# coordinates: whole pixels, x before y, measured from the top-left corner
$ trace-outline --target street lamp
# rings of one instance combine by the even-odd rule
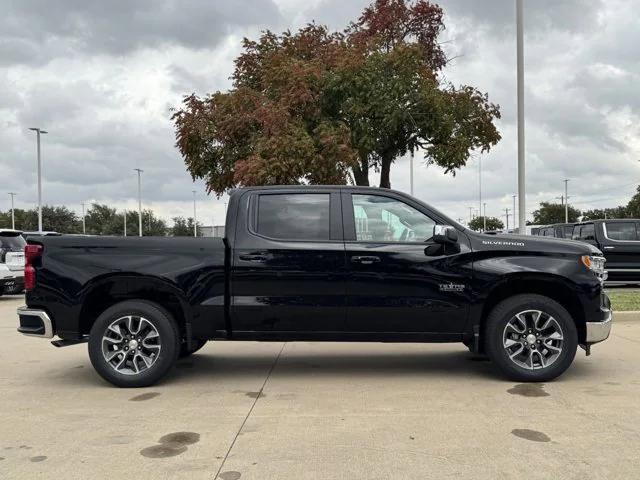
[[[486,232],[487,230],[487,226],[486,207],[486,203],[487,202],[483,203],[484,210],[483,211],[483,231]]]
[[[86,231],[85,214],[85,202],[81,203],[82,209],[82,221],[83,235],[86,235]]]
[[[517,128],[518,150],[518,181],[519,233],[523,235],[526,234],[526,227],[525,160],[525,138],[524,95],[524,14],[523,0],[516,0],[516,20],[517,42]]]
[[[139,216],[139,236],[142,237],[142,219],[141,198],[141,174],[144,170],[135,167],[134,171],[137,171],[138,179],[138,200],[139,206],[138,210]]]
[[[193,196],[193,218],[194,226],[193,224],[194,232],[194,237],[197,237],[197,230],[196,211],[196,190],[192,190]]]
[[[12,225],[12,229],[15,230],[15,224],[14,205],[14,197],[18,194],[14,192],[10,192],[8,193],[11,197],[11,215]]]
[[[569,179],[565,179],[564,181],[565,185],[565,196],[564,194],[565,201],[564,199],[565,207],[565,223],[568,223],[568,198],[569,200],[568,193],[568,185]]]
[[[41,174],[41,134],[47,134],[48,132],[37,127],[33,127],[29,129],[37,133],[37,175],[38,197],[38,231],[42,233],[42,197]]]

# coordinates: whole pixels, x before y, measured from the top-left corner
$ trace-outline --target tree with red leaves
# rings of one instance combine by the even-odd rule
[[[442,8],[425,0],[377,0],[342,32],[331,32],[324,26],[310,24],[294,33],[288,31],[278,35],[267,31],[256,41],[244,39],[244,50],[236,60],[232,89],[202,98],[195,95],[185,97],[182,107],[172,117],[175,122],[177,145],[193,178],[205,178],[209,190],[219,195],[237,185],[290,184],[344,184],[351,180],[358,185],[369,185],[369,171],[380,171],[380,186],[390,188],[390,167],[396,159],[408,153],[423,152],[426,163],[437,164],[452,173],[465,165],[473,151],[487,151],[501,139],[493,121],[500,117],[499,107],[489,102],[487,95],[470,86],[455,87],[440,78],[448,59],[437,40],[444,28]]]

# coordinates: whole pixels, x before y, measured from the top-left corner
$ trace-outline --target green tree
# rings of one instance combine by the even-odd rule
[[[626,209],[627,217],[632,218],[640,218],[640,186],[637,186],[636,192],[627,204]]]
[[[582,221],[610,218],[608,219],[630,218],[629,212],[626,206],[619,206],[617,207],[601,209],[595,209],[583,212]]]
[[[103,204],[93,203],[86,213],[85,223],[86,225],[86,233],[93,235],[122,235],[123,229],[123,219],[121,214],[118,214],[116,209]]]
[[[501,139],[493,121],[500,117],[498,106],[489,102],[487,95],[469,86],[455,87],[443,79],[442,71],[448,61],[437,38],[444,28],[442,8],[425,0],[377,0],[343,32],[331,32],[324,26],[310,24],[294,33],[286,31],[280,35],[267,31],[256,41],[244,40],[244,50],[236,60],[232,89],[202,98],[192,95],[185,97],[182,107],[174,115],[177,145],[193,178],[204,178],[209,190],[220,194],[237,185],[310,183],[314,184],[345,183],[351,178],[357,185],[369,185],[369,170],[380,171],[380,187],[390,187],[390,167],[396,159],[408,153],[423,152],[425,162],[440,165],[448,173],[463,167],[473,151],[487,151]]]
[[[503,222],[499,219],[495,217],[487,217],[486,222],[487,231],[500,230],[504,228]],[[478,216],[471,220],[469,224],[469,228],[476,231],[480,231],[484,229],[484,216]]]
[[[562,204],[547,202],[540,202],[540,209],[533,211],[533,224],[538,225],[546,225],[565,222],[565,206]],[[569,205],[568,210],[568,222],[577,222],[582,213],[577,209]]]
[[[43,230],[48,231],[54,231],[62,233],[81,233],[81,220],[77,214],[64,206],[54,206],[44,205],[42,208]],[[16,229],[27,231],[38,231],[38,217],[37,208],[27,210],[21,209],[15,209],[15,221]],[[11,210],[0,214],[0,223],[7,228],[11,228]]]
[[[179,217],[173,217],[173,225],[170,229],[170,235],[175,236],[193,236],[194,226],[194,221],[192,217],[186,219],[183,217],[177,216]],[[202,236],[202,232],[200,230],[201,224],[200,222],[196,223],[198,228],[197,233],[198,236]]]

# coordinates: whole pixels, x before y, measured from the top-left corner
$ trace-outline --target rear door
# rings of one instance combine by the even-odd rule
[[[640,281],[640,235],[638,222],[632,220],[626,221],[604,222],[600,225],[602,229],[599,233],[601,237],[600,246],[607,260],[606,268],[609,272],[609,281]]]
[[[343,196],[343,209],[345,217],[345,245],[347,257],[347,322],[349,331],[373,333],[380,332],[447,334],[463,332],[466,323],[469,300],[469,283],[472,273],[467,254],[471,251],[465,235],[460,235],[459,249],[445,253],[432,240],[433,228],[438,222],[437,218],[409,199],[393,193],[361,193],[346,190]],[[425,254],[428,248],[435,250],[430,255]]]
[[[339,189],[310,189],[255,190],[243,196],[239,205],[232,261],[231,287],[232,323],[233,331],[256,331],[268,333],[342,331],[345,326],[345,257]]]

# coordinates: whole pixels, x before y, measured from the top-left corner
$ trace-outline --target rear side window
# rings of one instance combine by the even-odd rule
[[[573,226],[564,226],[563,229],[563,238],[570,239],[572,238],[573,230]]]
[[[330,239],[330,194],[261,194],[258,199],[257,233],[264,236],[277,239],[302,240],[315,240],[324,241]]]
[[[606,229],[608,239],[623,241],[633,241],[638,240],[637,228],[635,222],[617,222],[613,223],[606,223]]]

